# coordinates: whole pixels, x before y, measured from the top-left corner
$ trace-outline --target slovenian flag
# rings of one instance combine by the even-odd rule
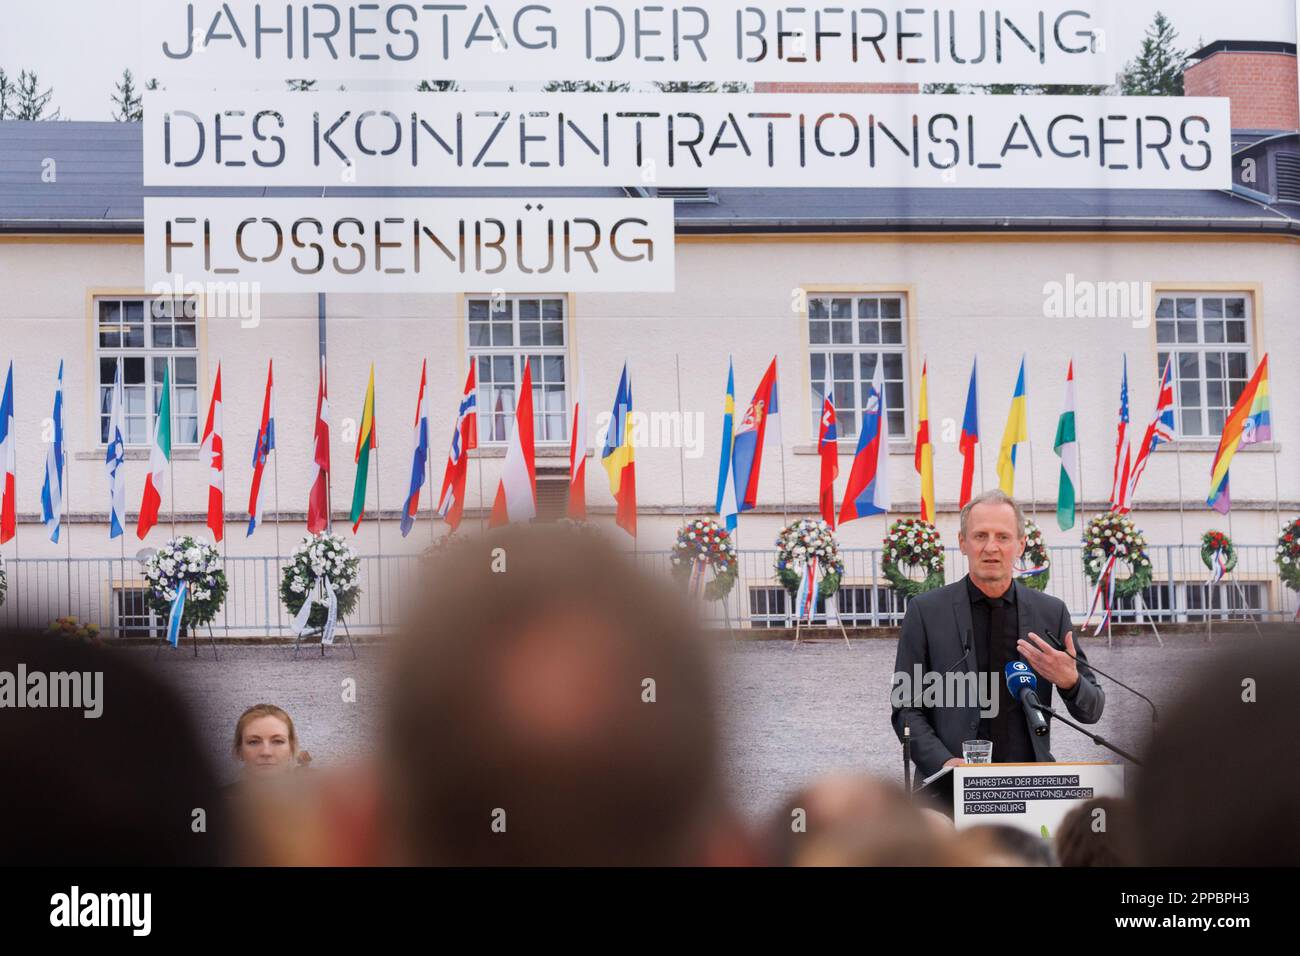
[[[602,453],[602,463],[607,473],[611,492],[617,503],[616,523],[635,538],[637,533],[635,466],[631,416],[633,409],[633,399],[627,365],[625,361]]]
[[[422,365],[412,443],[412,457],[410,483],[406,500],[401,517],[401,532],[403,537],[407,537],[414,526],[418,512],[420,491],[426,480],[429,446],[429,427],[425,397],[426,387],[427,359]]]
[[[65,459],[64,430],[63,379],[64,364],[60,361],[53,410],[53,440],[47,447],[44,485],[42,489],[42,509],[43,521],[50,532],[50,541],[57,543],[60,537],[60,525],[63,502],[63,484]]]
[[[999,452],[997,467],[1000,489],[1009,496],[1014,496],[1017,451],[1018,444],[1028,440],[1027,409],[1025,377],[1025,359],[1023,356]]]
[[[868,391],[857,448],[848,481],[839,519],[841,524],[861,518],[887,513],[891,506],[888,470],[889,441],[888,424],[888,412],[884,389],[883,363],[878,361]]]
[[[1212,466],[1211,490],[1207,502],[1212,509],[1227,515],[1231,506],[1229,490],[1229,466],[1240,445],[1271,441],[1271,418],[1268,376],[1268,355],[1266,354],[1227,419]]]
[[[150,455],[150,468],[146,480],[137,527],[137,535],[142,541],[157,523],[162,500],[162,495],[165,490],[172,450],[171,419],[170,371],[168,362],[164,367],[161,397]]]
[[[3,468],[3,486],[0,490],[0,544],[6,543],[13,538],[16,532],[16,440],[14,414],[13,375],[13,364],[11,360],[2,397],[0,401],[0,464]]]
[[[777,369],[777,360],[774,358],[758,387],[742,421],[735,433],[732,458],[732,466],[737,508],[742,513],[756,508],[763,449],[768,440],[769,419],[777,419],[770,423],[774,430],[771,434],[779,441],[779,407]]]
[[[263,492],[264,469],[271,452],[275,450],[275,420],[273,386],[273,363],[268,361],[268,374],[264,398],[261,420],[253,454],[253,472],[248,511],[250,517],[246,536],[251,536],[263,520],[263,505],[265,498]]]

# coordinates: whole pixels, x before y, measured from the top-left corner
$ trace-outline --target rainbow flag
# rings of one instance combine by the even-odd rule
[[[362,519],[365,506],[369,471],[370,451],[377,448],[375,412],[375,388],[374,367],[372,363],[369,381],[365,397],[355,456],[357,468],[350,519],[353,523],[353,533],[357,532]]]
[[[1028,441],[1027,411],[1025,380],[1025,360],[1023,356],[1001,444],[997,465],[1000,489],[1007,495],[1014,495],[1017,444]]]
[[[1207,502],[1212,509],[1226,515],[1230,511],[1229,470],[1233,457],[1241,445],[1271,441],[1271,420],[1268,381],[1268,355],[1266,354],[1226,420],[1220,443],[1212,465],[1211,489]]]

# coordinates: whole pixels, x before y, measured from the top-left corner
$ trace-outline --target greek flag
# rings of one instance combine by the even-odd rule
[[[169,614],[168,623],[167,640],[173,647],[177,647],[179,643],[179,635],[182,623],[187,591],[187,582],[181,582]]]

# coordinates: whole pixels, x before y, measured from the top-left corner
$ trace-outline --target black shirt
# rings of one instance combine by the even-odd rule
[[[980,739],[992,741],[992,760],[997,763],[1020,762],[1035,762],[1036,756],[1021,706],[1007,690],[1004,672],[1006,663],[1020,659],[1017,643],[1020,638],[1014,581],[1000,598],[990,598],[976,586],[968,575],[965,579],[971,603],[975,658],[978,673],[991,673],[997,689],[998,699],[997,717],[981,718],[979,728]]]

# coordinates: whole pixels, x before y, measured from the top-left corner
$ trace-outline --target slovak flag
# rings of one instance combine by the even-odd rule
[[[201,444],[200,459],[209,476],[209,494],[207,524],[217,542],[222,541],[224,533],[224,455],[222,413],[221,366],[219,362],[216,374],[214,386]]]
[[[459,526],[463,516],[469,450],[477,449],[477,408],[476,359],[472,359],[459,408],[440,495],[439,513],[447,522],[454,533]]]
[[[14,415],[13,376],[13,364],[11,360],[0,405],[0,464],[3,468],[3,486],[0,490],[0,544],[6,543],[13,538],[16,532],[16,441]]]
[[[820,513],[831,529],[835,530],[836,522],[834,499],[834,485],[839,472],[837,419],[834,402],[833,386],[829,372],[829,358],[827,359],[828,373],[823,392],[824,399],[819,429],[818,449],[821,460],[819,495]]]
[[[273,388],[273,362],[268,360],[268,374],[261,420],[253,454],[253,473],[248,510],[249,522],[246,536],[251,536],[263,520],[263,505],[265,498],[263,491],[263,482],[265,466],[271,452],[275,450],[275,418]]]
[[[1150,456],[1161,444],[1172,442],[1176,436],[1176,429],[1174,403],[1174,394],[1172,384],[1172,354],[1167,361],[1160,382],[1156,407],[1153,417],[1144,434],[1142,442],[1132,469],[1129,488],[1125,501],[1124,511],[1130,511],[1139,480],[1144,471]]]
[[[422,368],[413,434],[411,474],[407,498],[401,515],[401,532],[403,537],[407,537],[414,526],[418,512],[420,491],[426,480],[429,445],[429,425],[425,402],[427,363],[425,359]]]
[[[769,419],[777,419],[771,423],[779,440],[779,411],[777,362],[774,358],[758,387],[742,421],[736,430],[733,443],[732,468],[737,510],[742,513],[756,508],[763,449],[767,440]]]
[[[884,392],[883,363],[878,361],[868,393],[866,408],[863,413],[859,441],[839,518],[841,524],[860,518],[887,513],[891,507],[888,472],[888,414]]]

